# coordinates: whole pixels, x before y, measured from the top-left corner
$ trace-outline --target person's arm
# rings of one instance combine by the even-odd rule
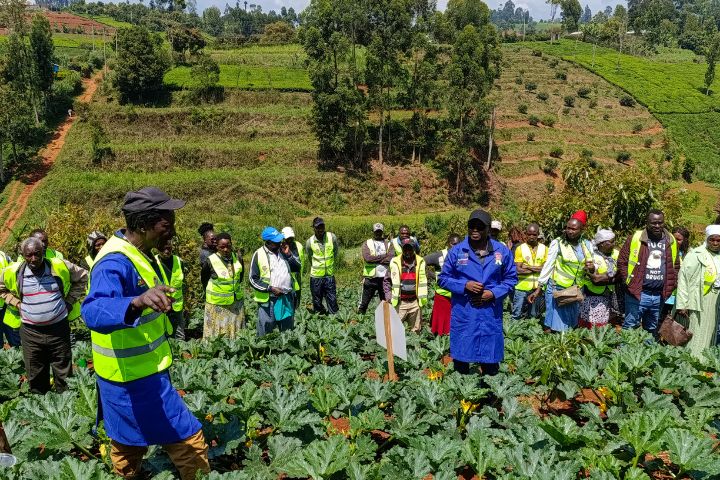
[[[547,257],[539,276],[538,283],[541,286],[545,286],[548,282],[552,274],[559,250],[559,243],[557,239],[554,239],[551,243],[548,249]]]
[[[257,251],[253,254],[250,265],[250,269],[249,280],[252,287],[257,290],[263,292],[267,292],[271,290],[270,285],[267,283],[261,280],[260,274],[260,270],[257,259],[258,252]]]
[[[617,276],[619,280],[619,283],[627,284],[627,278],[629,257],[630,247],[632,236],[629,236],[621,249],[619,253],[617,264]]]
[[[387,267],[388,267],[395,255],[395,252],[394,247],[391,241],[388,241],[386,245],[386,255],[384,261],[381,263]]]
[[[296,273],[300,272],[301,266],[299,255],[294,254],[291,248],[290,249],[288,245],[287,252],[281,250],[281,253],[288,263],[289,268],[291,272]]]
[[[514,256],[514,262],[516,266],[516,270],[517,274],[529,274],[534,272],[530,267],[525,265],[525,260],[523,257],[521,248],[516,248]]]
[[[385,275],[383,279],[383,289],[387,303],[392,301],[392,285],[391,272],[390,268],[388,268]]]
[[[442,252],[438,251],[429,254],[424,257],[425,262],[428,267],[432,267],[436,270],[440,270],[440,265],[439,261],[442,255]]]
[[[456,261],[456,257],[455,248],[447,254],[441,273],[438,277],[438,285],[442,288],[449,291],[453,294],[462,295],[466,293],[466,285],[468,281],[463,278],[459,278],[459,273],[455,267]]]
[[[692,249],[685,257],[680,269],[678,276],[678,282],[676,294],[676,309],[685,311],[690,309],[690,297],[694,291],[700,288],[697,284],[703,276],[700,275],[703,267],[699,260],[698,254]]]
[[[4,280],[4,274],[0,273],[0,297],[4,300],[6,304],[10,305],[15,308],[19,308],[20,304],[21,304],[21,300],[14,295],[9,291],[5,285]]]
[[[366,241],[364,242],[361,249],[361,253],[363,260],[367,263],[379,264],[386,260],[386,254],[380,255],[372,255]]]
[[[517,272],[515,262],[513,261],[512,254],[508,251],[503,255],[502,266],[502,277],[501,282],[495,285],[486,287],[493,295],[496,301],[502,302],[506,296],[510,294],[514,289],[518,282]]]
[[[313,254],[311,244],[311,239],[314,237],[310,237],[306,242],[305,246],[305,250],[307,262],[307,270],[309,271],[312,264]]]
[[[71,285],[68,293],[65,299],[68,304],[73,305],[81,298],[84,297],[87,286],[87,270],[84,269],[66,260],[63,260],[70,273],[70,277]]]
[[[138,280],[137,275],[129,260],[125,261],[117,258],[105,257],[99,263],[95,265],[91,276],[89,293],[83,302],[81,310],[83,320],[88,328],[99,333],[106,334],[124,328],[133,327],[141,314],[141,310],[133,307],[132,302],[136,297],[127,293],[124,286],[134,282],[132,285],[136,285]]]
[[[212,275],[212,267],[207,259],[202,265],[201,272],[201,283],[204,290],[207,288],[207,285]]]

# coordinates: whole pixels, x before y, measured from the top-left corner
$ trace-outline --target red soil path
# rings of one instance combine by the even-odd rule
[[[3,228],[0,232],[0,244],[4,244],[8,239],[17,221],[25,212],[30,196],[40,184],[49,171],[64,145],[66,136],[77,117],[73,116],[64,120],[58,127],[48,145],[38,152],[38,157],[41,161],[40,165],[30,173],[19,179],[12,182],[7,189],[8,193],[7,201],[0,211],[0,218],[6,217]],[[83,79],[84,92],[77,98],[81,102],[89,102],[97,88],[101,73],[97,73],[92,79]]]
[[[73,34],[80,30],[86,34],[90,34],[94,32],[97,34],[101,33],[103,30],[110,35],[114,34],[115,28],[91,19],[65,12],[57,12],[32,10],[27,12],[29,17],[37,12],[42,13],[48,20],[53,30],[61,30],[63,26],[67,27]],[[4,26],[0,25],[0,35],[5,35],[9,32]]]

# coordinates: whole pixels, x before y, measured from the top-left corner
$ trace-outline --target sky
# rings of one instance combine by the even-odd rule
[[[261,5],[264,12],[272,10],[279,11],[282,6],[293,7],[298,13],[309,4],[309,0],[248,0],[249,4],[253,3]],[[549,18],[550,14],[550,9],[544,0],[513,0],[516,6],[529,9],[532,17],[536,20]],[[613,7],[618,3],[626,3],[625,1],[611,0],[579,0],[582,6],[588,5],[594,15],[598,10],[604,10],[609,5]],[[196,0],[198,12],[200,12],[206,8],[213,5],[217,6],[223,11],[227,2],[234,6],[236,0]],[[491,9],[496,9],[504,4],[506,0],[489,0],[488,4]],[[438,0],[438,8],[443,10],[447,4],[447,0]]]

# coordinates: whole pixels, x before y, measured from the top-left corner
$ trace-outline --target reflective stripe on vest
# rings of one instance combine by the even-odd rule
[[[555,262],[552,278],[556,285],[565,288],[572,286],[574,284],[583,285],[583,280],[578,281],[580,277],[584,275],[584,260],[587,259],[592,259],[592,254],[584,239],[579,241],[583,252],[584,259],[579,259],[578,258],[573,247],[563,239],[558,240],[559,250]]]
[[[310,244],[312,252],[310,277],[317,277],[334,276],[334,257],[335,247],[330,232],[326,232],[326,241],[324,245],[324,249],[320,249],[320,244],[314,235],[311,239]]]
[[[633,277],[634,270],[639,260],[639,252],[642,244],[641,239],[643,233],[643,229],[634,233],[631,241],[628,260],[628,269],[626,282],[629,286]],[[670,235],[671,246],[670,244],[672,262],[674,266],[676,261],[678,250],[677,242],[674,237],[675,236]],[[666,235],[666,241],[668,238]]]
[[[184,275],[182,269],[182,264],[180,259],[177,255],[173,255],[173,261],[172,265],[171,278],[168,280],[164,266],[161,262],[160,258],[157,254],[155,258],[161,272],[163,283],[174,289],[176,291],[168,295],[173,299],[172,309],[176,312],[181,312],[184,306],[183,287]]]
[[[94,367],[96,374],[102,378],[117,382],[128,382],[149,376],[167,369],[172,365],[172,355],[167,336],[172,333],[172,327],[166,314],[148,308],[142,311],[135,327],[119,329],[108,334],[91,331]],[[104,257],[113,253],[120,253],[130,260],[139,276],[149,289],[153,287],[159,282],[156,270],[152,266],[152,260],[123,238],[113,235],[96,257],[93,269],[101,264]]]
[[[377,263],[372,263],[364,262],[363,276],[369,278],[374,278],[376,274]],[[375,239],[367,239],[366,244],[370,253],[370,255],[375,256],[377,255],[377,251],[375,248]],[[386,247],[386,253],[389,248],[389,244]],[[382,243],[385,243],[384,239]]]
[[[22,292],[20,292],[18,278],[22,265],[27,265],[23,260],[12,264],[3,270],[3,278],[6,289],[22,302]],[[67,296],[71,288],[70,273],[64,262],[58,258],[53,258],[48,260],[50,264],[51,272],[52,276],[59,279],[63,289],[63,297]],[[20,328],[22,322],[19,309],[8,305],[2,322],[15,329]],[[71,311],[68,311],[68,319],[71,320],[70,315]]]
[[[535,267],[544,265],[547,257],[547,249],[545,245],[541,243],[538,243],[536,249],[536,254],[533,256],[531,247],[526,242],[517,247],[520,249],[524,264]],[[516,290],[525,291],[531,291],[537,289],[539,277],[539,271],[538,273],[522,274],[518,274],[518,283],[516,286]]]
[[[290,272],[291,277],[293,281],[293,288],[295,292],[300,291],[301,287],[301,277],[304,271],[306,261],[305,257],[304,248],[300,242],[295,241],[295,245],[297,249],[298,255],[300,262],[300,268],[299,272]]]
[[[451,298],[451,292],[438,286],[436,286],[435,290],[435,294],[443,296],[447,298]],[[438,261],[440,267],[440,271],[442,271],[445,261],[449,250],[446,248],[441,251],[441,255]],[[438,276],[440,272],[437,272]]]
[[[428,295],[427,278],[424,259],[416,254],[416,293],[420,308],[427,304]],[[397,306],[400,299],[400,292],[402,265],[402,257],[394,257],[390,264],[390,268],[392,285],[392,296],[391,305]]]
[[[215,305],[231,305],[237,301],[243,299],[243,287],[242,278],[243,272],[242,265],[234,253],[232,255],[233,272],[231,277],[230,270],[216,252],[207,259],[216,274],[217,278],[210,278],[206,290],[206,302]]]
[[[270,277],[270,264],[268,254],[265,247],[260,247],[255,253],[260,275],[260,280],[264,283],[269,285],[271,280]],[[267,303],[270,298],[270,291],[261,291],[254,289],[253,299],[259,303]]]
[[[90,255],[88,255],[85,257],[85,261],[87,264],[89,269],[92,269],[93,265],[95,261]]]

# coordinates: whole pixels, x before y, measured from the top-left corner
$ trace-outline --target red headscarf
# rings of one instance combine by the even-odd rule
[[[578,210],[569,218],[577,220],[584,225],[586,225],[587,221],[587,213],[583,210]]]

